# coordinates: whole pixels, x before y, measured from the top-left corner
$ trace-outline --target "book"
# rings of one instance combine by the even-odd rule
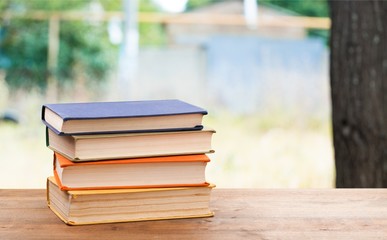
[[[91,134],[111,133],[134,132],[164,131],[191,130],[199,130],[203,128],[202,123],[203,115],[207,115],[207,111],[201,108],[179,100],[170,100],[125,101],[119,102],[97,102],[46,104],[42,106],[42,120],[44,124],[57,134],[62,135]]]
[[[161,156],[170,155],[181,155],[200,154],[212,152],[211,141],[214,130],[207,128],[201,130],[185,131],[163,132],[134,133],[116,134],[88,135],[58,135],[50,129],[46,127],[46,143],[49,148],[65,156],[72,161],[78,162],[85,161],[132,158]]]
[[[63,221],[69,225],[79,225],[105,223],[139,221],[170,219],[208,217],[215,215],[210,209],[210,195],[213,185],[201,187],[159,188],[131,189],[95,190],[73,191],[61,191],[52,176],[47,179],[47,203],[50,209]]]
[[[54,153],[54,175],[57,183],[61,190],[76,190],[99,189],[128,188],[182,187],[187,186],[204,186],[208,185],[205,180],[205,167],[210,160],[205,154],[195,155],[186,155],[146,158],[126,159],[102,161],[74,163],[58,153]]]

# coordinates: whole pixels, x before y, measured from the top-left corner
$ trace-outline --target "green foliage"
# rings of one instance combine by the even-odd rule
[[[106,32],[107,27],[105,23],[99,23],[95,25],[91,23],[82,23],[71,21],[61,23],[60,44],[60,50],[58,60],[58,70],[56,73],[61,81],[70,81],[75,78],[79,70],[82,70],[84,75],[93,81],[99,81],[104,79],[112,66],[113,66],[117,53],[117,49],[109,43],[108,36]]]
[[[158,46],[165,45],[167,38],[164,27],[162,24],[156,23],[139,23],[139,33],[140,39],[139,39],[141,47],[142,46]],[[139,8],[139,12],[158,12],[159,10],[154,4],[151,0],[140,0],[138,8]]]
[[[258,3],[274,5],[285,9],[290,10],[303,16],[320,17],[327,17],[329,16],[327,0],[258,0]]]
[[[90,82],[104,80],[108,76],[109,70],[113,69],[117,61],[119,46],[114,46],[109,42],[106,22],[92,22],[86,20],[60,21],[60,44],[57,69],[53,73],[60,85],[66,82],[72,83],[80,74]],[[46,89],[48,72],[47,66],[48,44],[48,20],[14,19],[0,19],[0,69],[6,70],[6,82],[11,89],[22,88],[30,89],[37,86],[42,89]],[[123,11],[123,0],[69,0],[65,1],[55,0],[9,0],[0,2],[0,11],[10,11],[22,14],[26,11],[38,10],[49,11],[89,11],[91,4],[100,4],[105,11]],[[139,23],[140,45],[160,45],[165,44],[166,38],[163,26],[159,24]],[[138,7],[141,12],[153,12],[157,11],[151,0],[141,0]]]
[[[48,20],[19,19],[15,18],[9,20],[3,19],[1,26],[0,51],[0,68],[6,69],[6,81],[11,88],[24,88],[28,89],[37,86],[42,89],[46,88],[46,81],[48,72],[47,67],[48,41]],[[88,81],[104,80],[107,76],[110,69],[115,65],[118,48],[109,43],[106,23],[99,23],[84,20],[80,21],[60,21],[60,44],[57,69],[53,73],[61,84],[67,81],[73,81],[80,72],[85,76]],[[84,10],[88,8],[91,1],[81,0],[61,1],[39,0],[28,1],[26,0],[19,0],[15,1],[9,1],[0,5],[2,11],[8,10],[22,13],[27,10],[40,10],[51,11],[74,10]]]
[[[2,67],[6,69],[6,82],[12,87],[16,87],[23,86],[27,88],[35,86],[43,87],[47,72],[46,70],[47,60],[47,36],[48,26],[47,22],[43,22],[39,21],[26,23],[26,21],[20,20],[12,20],[4,30],[4,26],[1,31],[5,31],[4,38],[0,44],[1,52],[0,52],[3,65]]]
[[[193,10],[193,9],[201,7],[217,2],[219,2],[219,0],[218,1],[212,0],[189,0],[186,7],[187,11]]]
[[[284,9],[289,10],[293,12],[302,16],[317,17],[328,17],[329,15],[328,0],[259,0],[258,2],[262,4],[266,4],[267,5],[280,7]],[[310,36],[319,37],[323,39],[328,45],[328,38],[329,32],[326,30],[322,30],[312,29],[308,31]]]
[[[270,5],[273,7],[280,7],[284,9],[292,11],[299,14],[303,16],[308,16],[325,17],[329,16],[327,0],[257,0],[258,4]],[[190,10],[201,7],[211,4],[219,2],[224,2],[224,0],[189,0],[187,4],[187,10]]]
[[[46,86],[46,81],[48,73],[47,66],[48,44],[48,20],[12,19],[0,18],[0,69],[6,69],[6,81],[11,88],[31,88],[37,86],[43,90]],[[109,42],[106,23],[97,23],[84,20],[80,21],[60,21],[60,45],[57,70],[53,72],[60,83],[74,81],[80,72],[91,82],[106,79],[110,69],[114,69],[118,54],[118,46],[114,46]],[[0,11],[8,10],[22,14],[26,11],[32,10],[55,11],[65,11],[70,10],[87,11],[91,4],[100,3],[105,11],[122,11],[123,0],[69,0],[65,1],[55,0],[1,0],[0,5]],[[267,4],[287,9],[304,16],[328,16],[327,0],[259,0],[259,4]],[[157,46],[164,45],[167,39],[164,26],[161,24],[139,23],[140,45],[145,46]],[[138,7],[140,12],[155,12],[159,11],[151,0],[138,0]],[[188,0],[187,11],[220,1],[216,0]],[[327,38],[328,31],[312,30],[310,34]]]
[[[301,16],[320,17],[328,17],[329,15],[328,0],[257,0],[258,4],[276,8],[280,8],[283,10],[288,10],[292,12]],[[187,10],[191,10],[211,4],[224,1],[225,0],[189,0],[187,6]],[[325,30],[316,30],[312,29],[314,30],[309,30],[309,36],[317,36],[327,40],[329,32]]]
[[[141,23],[139,24],[140,46],[161,46],[166,44],[167,38],[164,27],[162,24]]]

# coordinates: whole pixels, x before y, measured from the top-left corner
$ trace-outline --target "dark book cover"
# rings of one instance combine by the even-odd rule
[[[45,121],[45,110],[49,109],[55,113],[63,119],[63,121],[77,120],[98,119],[121,118],[144,117],[162,116],[184,114],[192,114],[197,113],[206,115],[207,111],[194,105],[175,99],[169,100],[157,100],[135,101],[107,102],[96,102],[72,103],[46,104],[42,106],[42,110],[41,117],[44,124],[56,133],[61,135],[67,133],[60,132]],[[182,129],[178,128],[170,129],[165,129],[151,130],[154,131],[188,130],[199,130],[204,127],[200,125],[189,129]],[[144,130],[128,131],[129,132],[140,132],[147,131],[145,128]],[[94,134],[87,131],[87,133],[76,133],[79,134]]]

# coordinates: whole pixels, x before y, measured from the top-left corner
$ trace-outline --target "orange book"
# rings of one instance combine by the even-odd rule
[[[57,183],[61,190],[80,190],[103,189],[138,188],[177,187],[209,186],[205,179],[205,170],[207,163],[211,160],[204,154],[157,157],[124,159],[114,160],[75,163],[55,151],[54,156],[54,175]]]

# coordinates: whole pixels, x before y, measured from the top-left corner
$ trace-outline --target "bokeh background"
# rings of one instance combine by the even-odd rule
[[[44,188],[46,176],[52,175],[52,151],[45,146],[45,128],[40,119],[41,107],[43,103],[70,102],[135,100],[177,98],[205,108],[209,113],[204,120],[204,124],[217,130],[212,142],[216,152],[210,155],[211,161],[207,169],[207,179],[219,187],[294,188],[329,188],[334,186],[334,166],[331,127],[328,60],[329,50],[327,45],[329,33],[328,5],[325,0],[310,1],[262,0],[175,0],[82,0],[60,1],[38,0],[3,0],[0,4],[0,188]]]

